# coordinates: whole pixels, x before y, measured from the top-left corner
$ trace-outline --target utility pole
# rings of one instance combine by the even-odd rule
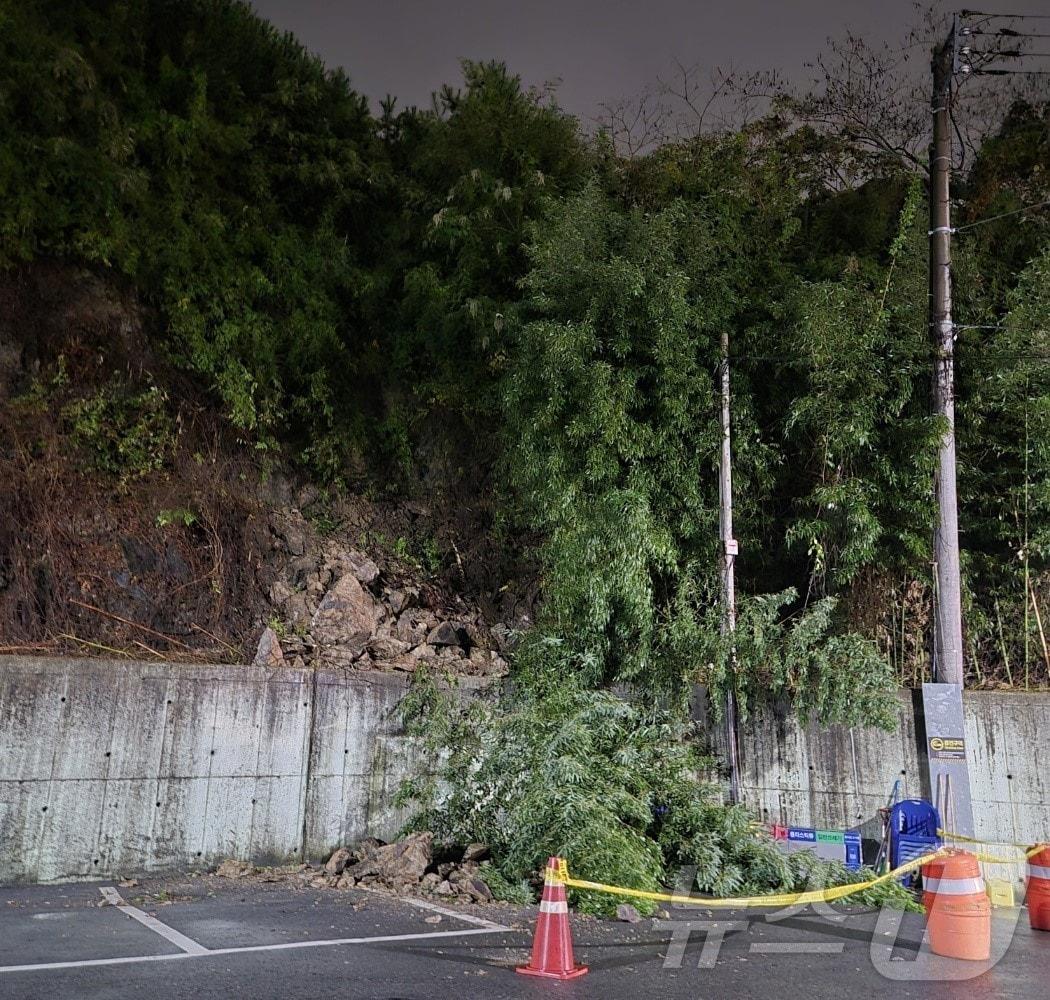
[[[730,641],[729,685],[726,696],[725,717],[726,742],[730,769],[730,800],[735,804],[740,802],[740,782],[734,685],[736,681],[737,665],[735,642],[733,638],[736,626],[735,589],[735,559],[737,552],[737,543],[733,536],[730,403],[729,339],[727,330],[723,330],[721,337],[721,445],[719,469],[720,529],[723,564],[723,611],[722,632]]]
[[[950,35],[933,55],[933,136],[930,159],[930,183],[929,270],[930,290],[929,311],[930,329],[935,349],[934,406],[944,425],[935,480],[938,517],[934,538],[935,598],[934,675],[937,682],[963,685],[961,598],[955,432],[954,351],[955,331],[952,318],[950,188],[952,153],[950,110],[953,74],[958,50],[958,15],[954,17]]]

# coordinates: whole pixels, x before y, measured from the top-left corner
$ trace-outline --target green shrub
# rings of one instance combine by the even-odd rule
[[[401,797],[421,807],[411,825],[433,830],[439,844],[458,845],[479,841],[491,847],[495,893],[520,902],[522,882],[536,879],[549,855],[565,857],[572,876],[645,891],[663,891],[681,866],[696,866],[695,887],[702,892],[723,895],[787,891],[857,879],[843,868],[810,858],[784,857],[742,807],[727,807],[717,786],[704,778],[711,764],[697,752],[691,727],[675,713],[641,706],[607,692],[585,691],[569,680],[545,692],[516,696],[502,705],[476,700],[459,710],[453,698],[424,677],[406,706],[415,730],[442,763],[436,778],[407,783]],[[573,889],[573,904],[585,912],[609,913],[622,898]],[[891,887],[869,898],[901,898]],[[632,900],[643,913],[654,910],[650,901]]]
[[[73,439],[90,454],[96,467],[126,482],[161,468],[170,457],[175,447],[178,430],[168,408],[166,394],[154,385],[140,391],[115,378],[92,395],[67,404],[62,411],[63,418],[68,422]]]

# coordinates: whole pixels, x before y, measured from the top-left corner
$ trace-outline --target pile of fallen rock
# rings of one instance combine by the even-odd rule
[[[511,629],[504,623],[489,624],[477,608],[473,608],[458,596],[450,598],[402,573],[390,559],[382,567],[363,553],[327,541],[319,552],[303,540],[309,535],[301,519],[296,525],[275,519],[274,526],[289,554],[282,572],[269,586],[269,597],[274,613],[274,623],[262,631],[254,663],[267,669],[281,666],[391,670],[412,672],[424,665],[459,674],[501,675],[507,671],[505,656],[512,643]]]
[[[282,875],[311,888],[347,889],[357,887],[407,895],[417,895],[464,903],[492,901],[494,895],[480,874],[481,863],[490,853],[484,844],[471,844],[454,860],[435,860],[433,849],[433,834],[420,831],[388,844],[375,838],[366,838],[357,845],[337,848],[319,870],[306,863],[293,871],[277,874],[273,869],[261,870],[235,860],[224,861],[214,874],[229,878],[258,877],[265,881],[277,881]]]

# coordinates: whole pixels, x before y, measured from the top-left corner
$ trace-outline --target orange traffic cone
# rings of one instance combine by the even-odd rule
[[[1042,850],[1029,858],[1027,874],[1027,901],[1031,928],[1050,932],[1050,846],[1043,846]]]
[[[991,908],[977,859],[972,853],[953,851],[923,866],[924,905],[927,915],[930,949],[935,954],[952,958],[977,961],[988,960],[990,953]]]
[[[516,968],[517,973],[560,980],[572,979],[584,975],[588,970],[586,966],[575,966],[565,886],[558,877],[564,863],[558,857],[551,857],[548,861],[531,956],[529,965]]]

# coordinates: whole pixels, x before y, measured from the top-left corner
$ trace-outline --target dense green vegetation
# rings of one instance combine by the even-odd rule
[[[505,851],[501,877],[513,883],[549,849],[617,830],[594,847],[655,883],[672,863],[700,864],[703,888],[728,889],[795,883],[769,850],[740,866],[717,853],[752,850],[735,813],[676,811],[674,837],[654,825],[652,805],[691,789],[705,803],[677,718],[693,681],[737,693],[743,709],[769,694],[826,720],[885,723],[892,689],[928,677],[933,459],[939,427],[930,414],[931,345],[926,334],[926,179],[910,158],[872,153],[847,125],[802,126],[786,100],[750,126],[655,144],[645,156],[625,158],[499,64],[465,64],[463,85],[442,89],[429,109],[370,108],[349,82],[233,0],[0,0],[0,268],[14,269],[55,257],[77,260],[127,283],[150,309],[153,348],[210,394],[250,446],[280,452],[321,478],[355,488],[416,492],[431,487],[435,446],[477,467],[500,531],[537,551],[545,605],[516,655],[517,701],[478,725],[488,744],[461,743],[465,773],[497,778],[515,754],[546,780],[621,740],[635,755],[619,769],[572,779],[608,791],[588,806],[567,798],[565,824],[524,845],[492,826],[508,821],[463,798],[430,819],[449,836],[485,837]],[[958,428],[969,673],[975,683],[1047,684],[1041,632],[1050,584],[1050,216],[1037,212],[966,230],[955,243],[959,346]],[[1017,102],[955,183],[962,225],[1050,199],[1050,109]],[[99,469],[117,476],[164,461],[169,424],[161,388],[113,385],[64,415],[90,444]],[[736,673],[718,624],[718,388],[723,334],[732,356],[734,466],[741,602]],[[600,692],[616,687],[666,707],[664,718]],[[539,746],[562,727],[573,743],[564,758],[543,758]],[[502,790],[528,828],[537,801]]]

